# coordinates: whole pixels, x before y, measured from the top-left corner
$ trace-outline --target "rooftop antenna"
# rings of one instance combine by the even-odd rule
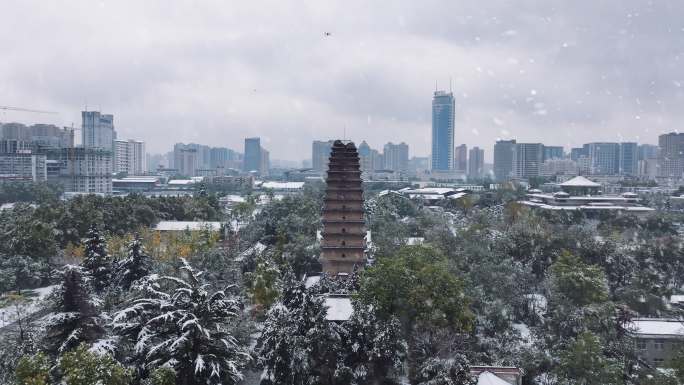
[[[438,82],[439,81],[435,80],[435,92],[437,92],[438,88]]]
[[[453,93],[452,88],[452,78],[450,75],[449,86],[450,93]]]

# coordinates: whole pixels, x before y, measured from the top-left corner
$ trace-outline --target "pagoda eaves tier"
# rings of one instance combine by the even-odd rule
[[[355,268],[360,269],[366,264],[365,249],[365,230],[362,183],[358,152],[353,142],[345,143],[338,140],[333,143],[329,160],[326,182],[327,186],[323,212],[323,233],[321,261],[324,273],[333,276],[351,274]]]

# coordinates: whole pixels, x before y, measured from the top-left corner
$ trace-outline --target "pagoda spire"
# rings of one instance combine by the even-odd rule
[[[326,193],[323,212],[322,252],[320,258],[324,272],[330,276],[351,275],[355,268],[363,268],[366,262],[365,251],[365,226],[363,206],[363,193],[358,152],[353,142],[337,140],[333,143],[329,160],[326,184]]]

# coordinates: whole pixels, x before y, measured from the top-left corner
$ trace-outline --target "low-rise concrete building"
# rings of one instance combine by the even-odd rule
[[[160,183],[159,177],[149,176],[133,176],[117,179],[112,179],[112,185],[114,191],[128,192],[134,192],[151,191],[158,187]]]
[[[631,329],[631,335],[635,343],[637,355],[647,363],[656,367],[661,367],[665,365],[679,353],[684,345],[684,324],[681,320],[669,319],[643,318],[638,318],[633,320],[629,328]]]

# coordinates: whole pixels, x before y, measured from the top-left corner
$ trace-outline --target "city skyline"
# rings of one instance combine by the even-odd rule
[[[586,13],[586,5],[573,3],[550,5],[542,1],[520,6],[501,1],[479,4],[455,1],[432,6],[399,1],[391,7],[341,2],[293,7],[290,3],[271,3],[266,14],[260,5],[240,4],[170,5],[164,2],[146,4],[131,16],[126,2],[56,4],[10,1],[4,6],[0,21],[4,59],[0,80],[5,91],[0,104],[58,111],[58,116],[5,112],[0,115],[2,122],[78,124],[81,109],[99,110],[114,114],[118,134],[124,138],[134,137],[149,143],[150,153],[162,153],[176,142],[206,142],[238,149],[244,137],[259,136],[277,159],[305,159],[302,153],[289,154],[287,147],[306,145],[311,139],[346,137],[378,147],[390,138],[408,143],[418,156],[430,156],[430,108],[427,99],[436,85],[445,90],[451,81],[456,103],[456,141],[470,147],[487,145],[500,138],[573,147],[592,141],[655,143],[656,135],[677,130],[684,94],[679,71],[681,24],[677,16],[684,12],[684,3],[670,2],[644,7],[637,1],[607,1]],[[490,163],[492,147],[485,148]]]

